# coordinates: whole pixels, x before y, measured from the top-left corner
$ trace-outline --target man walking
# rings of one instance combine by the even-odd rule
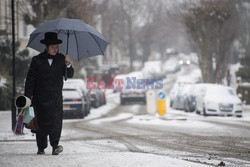
[[[32,101],[36,116],[39,129],[36,132],[36,139],[38,150],[37,154],[45,154],[44,148],[47,148],[47,136],[49,136],[50,145],[52,146],[52,155],[57,155],[63,151],[63,147],[59,143],[61,135],[63,115],[63,100],[62,95],[63,81],[63,77],[65,73],[65,70],[67,70],[67,78],[73,78],[74,70],[70,62],[70,59],[68,55],[65,56],[58,52],[59,50],[59,45],[63,42],[57,37],[57,33],[51,32],[47,32],[44,39],[39,42],[45,45],[45,51],[34,57],[32,59],[28,73],[26,78],[25,87],[25,96],[29,97]]]

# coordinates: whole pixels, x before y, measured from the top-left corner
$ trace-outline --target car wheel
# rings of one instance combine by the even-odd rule
[[[186,112],[190,112],[190,108],[189,108],[188,104],[185,103],[184,106],[184,111]]]
[[[188,112],[187,108],[185,106],[184,108],[184,112]]]
[[[87,113],[90,114],[90,112],[91,106],[89,104]]]
[[[85,117],[85,113],[84,110],[80,113],[79,118],[84,118]]]
[[[99,106],[99,101],[97,99],[94,106],[94,108],[98,108]]]

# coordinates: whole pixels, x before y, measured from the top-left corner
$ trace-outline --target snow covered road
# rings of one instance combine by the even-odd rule
[[[0,166],[52,166],[86,166],[163,166],[215,166],[219,165],[234,166],[250,166],[250,113],[248,109],[244,114],[243,118],[223,117],[205,117],[191,113],[186,113],[182,111],[168,109],[166,116],[160,117],[156,115],[150,116],[146,114],[146,106],[139,104],[129,104],[122,106],[119,105],[119,101],[118,94],[110,94],[108,100],[108,104],[98,109],[92,110],[90,115],[84,119],[64,120],[63,130],[61,143],[64,147],[64,152],[58,156],[52,156],[50,147],[46,148],[46,156],[37,156],[35,138],[32,134],[25,130],[25,135],[17,136],[11,133],[10,128],[10,124],[5,120],[10,120],[10,112],[1,112],[0,123],[1,127],[7,127],[0,130]]]

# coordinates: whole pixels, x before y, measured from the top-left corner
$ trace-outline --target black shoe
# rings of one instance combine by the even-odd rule
[[[44,155],[45,153],[43,149],[38,149],[38,150],[37,154],[40,155]]]
[[[63,146],[60,145],[55,148],[53,148],[52,155],[57,155],[62,152],[63,152]]]

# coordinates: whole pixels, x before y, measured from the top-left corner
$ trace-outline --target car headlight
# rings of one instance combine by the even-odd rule
[[[183,63],[183,60],[179,60],[179,64],[182,65],[183,65],[184,61]]]

